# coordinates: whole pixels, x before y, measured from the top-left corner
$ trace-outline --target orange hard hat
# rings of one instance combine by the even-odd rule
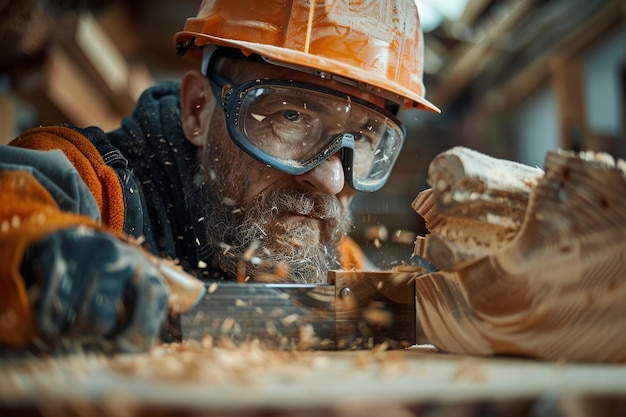
[[[439,112],[435,106],[425,99],[425,90],[423,82],[423,37],[416,6],[414,0],[265,0],[261,2],[248,0],[203,0],[197,16],[187,19],[183,30],[175,35],[175,42],[181,50],[189,49],[189,53],[200,60],[202,47],[208,44],[237,48],[247,55],[258,54],[272,62],[311,69],[323,74],[330,74],[355,81],[358,86],[375,92],[382,90],[393,95],[404,108],[419,108]]]

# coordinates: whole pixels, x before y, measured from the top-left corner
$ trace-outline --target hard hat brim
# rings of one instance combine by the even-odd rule
[[[260,55],[270,59],[290,64],[319,69],[329,73],[361,82],[400,96],[404,99],[402,109],[421,109],[433,112],[440,113],[439,109],[419,94],[392,82],[385,78],[376,76],[353,66],[331,59],[287,48],[239,40],[227,39],[191,31],[183,31],[176,33],[174,39],[177,44],[183,42],[193,42],[194,47],[199,47],[209,44],[213,44],[240,49],[245,53]],[[197,62],[201,60],[201,48],[191,48],[188,52]],[[416,83],[416,89],[421,92],[425,90],[422,82],[419,79]]]

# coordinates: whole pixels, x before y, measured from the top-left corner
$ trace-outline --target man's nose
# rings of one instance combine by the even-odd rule
[[[307,187],[311,187],[320,192],[331,195],[336,195],[343,189],[345,180],[342,162],[340,156],[340,151],[330,157],[315,168],[305,173],[295,177],[297,182]]]

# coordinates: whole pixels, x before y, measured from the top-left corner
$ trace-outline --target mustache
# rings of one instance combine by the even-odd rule
[[[256,198],[251,207],[257,207],[257,209],[265,210],[269,211],[271,217],[275,218],[284,213],[293,212],[306,216],[321,219],[331,219],[340,217],[342,213],[342,207],[338,200],[335,196],[324,194],[315,194],[310,192],[286,189],[274,190],[261,194]]]

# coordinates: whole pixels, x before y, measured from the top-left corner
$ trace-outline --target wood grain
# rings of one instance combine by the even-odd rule
[[[626,164],[605,154],[549,152],[545,164],[545,174],[538,178],[527,177],[528,172],[514,163],[502,162],[496,170],[493,159],[463,148],[454,148],[434,160],[429,175],[433,189],[415,199],[414,208],[425,217],[433,237],[415,249],[441,269],[416,280],[418,315],[428,339],[444,351],[482,355],[503,354],[523,355],[558,361],[623,362],[626,358]],[[475,197],[464,198],[467,183],[474,184]],[[446,175],[455,179],[440,188],[439,183]],[[494,195],[498,196],[497,204],[492,204]],[[506,171],[511,175],[502,183]],[[520,209],[526,201],[522,217]],[[435,241],[435,249],[428,246]]]

